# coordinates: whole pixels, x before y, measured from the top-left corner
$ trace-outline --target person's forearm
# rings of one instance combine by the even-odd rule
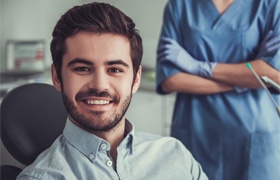
[[[185,73],[179,73],[172,76],[167,79],[162,83],[162,90],[168,93],[173,92],[177,92],[195,94],[212,94],[224,92],[232,90],[232,87],[224,83],[216,82],[212,80],[193,75]]]
[[[257,88],[261,87],[260,83],[258,82],[252,72],[247,68],[246,63],[240,63],[238,64],[217,64],[213,71],[213,75],[212,78],[217,81],[232,85],[233,86],[238,86],[248,88]],[[250,63],[256,72],[259,76],[266,76],[268,77],[277,83],[280,84],[280,72],[275,69],[265,62],[261,60],[255,60],[250,62]]]

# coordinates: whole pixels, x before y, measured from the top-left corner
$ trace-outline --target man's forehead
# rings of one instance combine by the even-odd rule
[[[99,34],[87,32],[80,32],[73,36],[66,39],[66,51],[64,55],[64,59],[66,58],[68,62],[70,61],[83,63],[87,63],[92,62],[93,65],[95,61],[98,63],[98,61],[102,61],[102,63],[106,63],[107,65],[120,64],[127,64],[128,66],[132,66],[132,62],[130,50],[130,44],[128,40],[124,37],[120,35],[112,34],[109,33]],[[73,61],[74,59],[79,61]]]

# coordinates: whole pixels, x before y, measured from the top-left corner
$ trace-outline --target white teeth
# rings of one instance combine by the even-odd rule
[[[103,100],[87,100],[87,102],[86,100],[87,104],[98,105],[102,105],[109,104],[109,101]]]

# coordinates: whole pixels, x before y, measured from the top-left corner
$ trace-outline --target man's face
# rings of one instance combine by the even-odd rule
[[[78,34],[66,39],[66,45],[67,49],[65,54],[63,57],[61,74],[62,76],[62,82],[59,82],[53,66],[52,69],[52,73],[54,85],[56,89],[62,92],[64,103],[72,121],[83,128],[92,131],[108,131],[116,126],[120,121],[124,119],[123,115],[125,114],[130,102],[132,93],[136,92],[139,86],[141,73],[141,67],[138,72],[135,80],[133,83],[133,70],[132,61],[130,55],[130,45],[128,40],[120,35],[108,34],[98,34],[86,32],[79,32]]]

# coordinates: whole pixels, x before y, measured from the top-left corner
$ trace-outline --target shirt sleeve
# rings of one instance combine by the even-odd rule
[[[179,146],[181,150],[185,156],[184,158],[186,159],[190,166],[190,173],[192,177],[192,179],[203,180],[208,180],[208,178],[199,162],[196,161],[196,160],[188,149],[180,142],[178,142]]]
[[[182,4],[178,4],[183,1],[179,0],[179,1],[175,0],[170,0],[165,7],[164,11],[163,20],[163,24],[162,26],[160,38],[163,37],[168,37],[176,40],[180,45],[182,41],[180,30],[180,17]],[[163,81],[172,76],[180,72],[180,70],[173,65],[169,63],[159,63],[158,59],[157,58],[156,69],[156,91],[160,94],[165,94],[165,92],[161,89],[161,85]],[[162,44],[159,39],[158,47]]]
[[[20,175],[22,176],[18,176],[16,180],[40,180],[40,179],[35,177],[24,175]]]
[[[266,20],[266,33],[267,33],[271,30],[273,31],[274,35],[280,35],[280,2],[279,0],[271,1],[271,2],[275,2],[270,4],[269,9],[270,14]],[[280,71],[280,49],[278,49],[273,51],[272,51],[265,54],[261,57],[260,58],[267,62],[269,64],[273,67],[279,71]],[[263,37],[265,37],[266,34],[265,33]]]

